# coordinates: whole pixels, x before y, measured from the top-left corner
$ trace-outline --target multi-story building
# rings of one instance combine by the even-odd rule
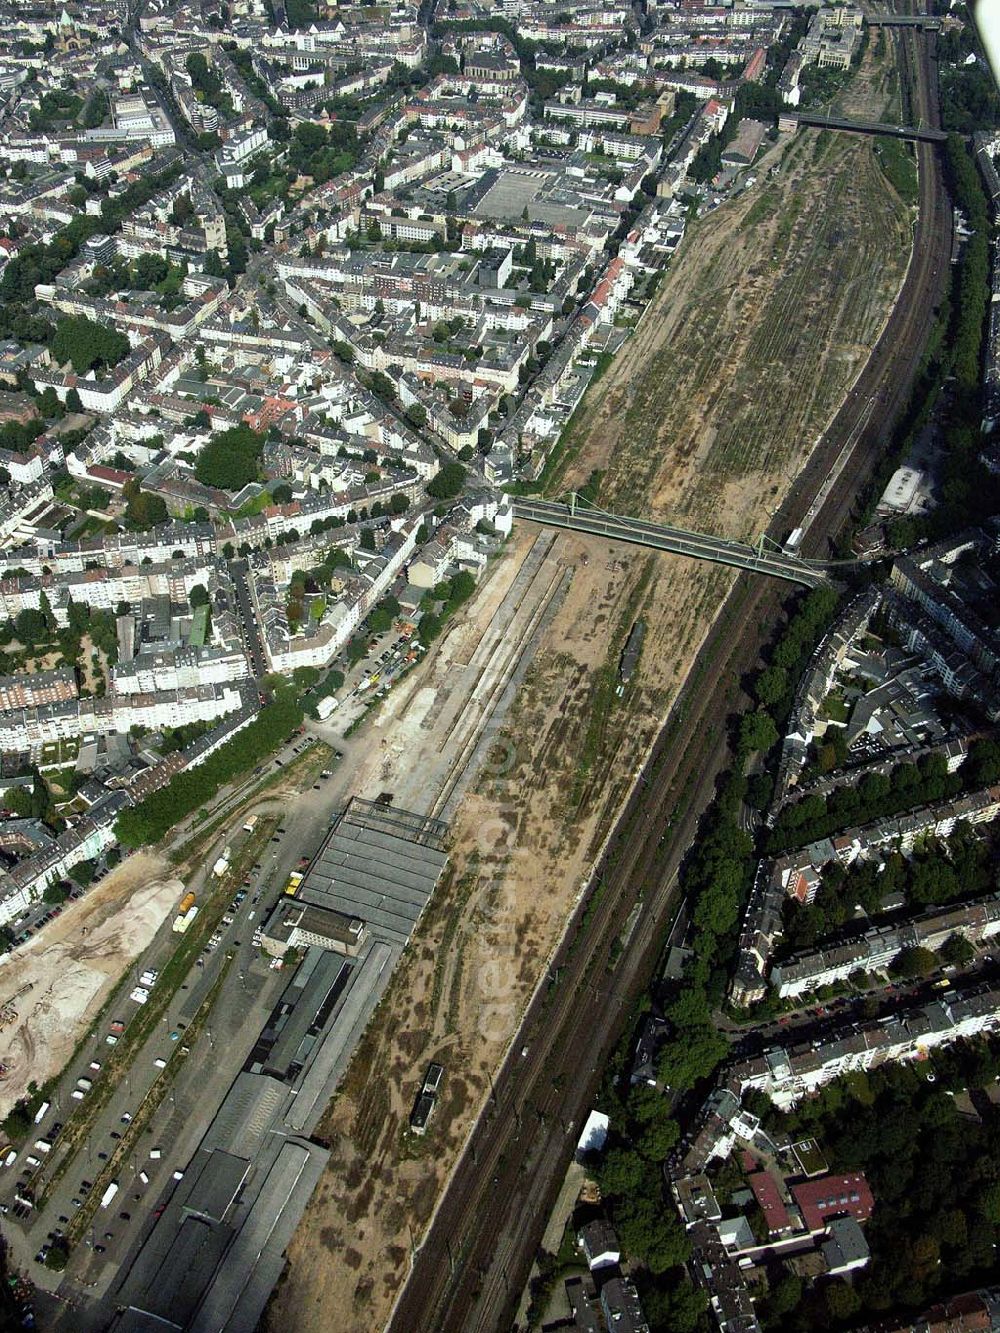
[[[886,968],[906,949],[919,947],[937,951],[953,935],[977,942],[991,937],[1000,931],[1000,894],[989,898],[926,914],[900,926],[876,927],[854,938],[818,951],[797,955],[774,966],[771,971],[771,983],[782,998],[795,997],[847,979],[852,973],[881,971]]]

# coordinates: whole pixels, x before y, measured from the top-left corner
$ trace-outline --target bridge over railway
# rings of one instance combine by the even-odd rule
[[[806,561],[794,555],[766,545],[767,539],[762,537],[757,546],[690,531],[678,527],[613,515],[583,503],[574,494],[567,503],[519,498],[513,503],[513,514],[516,519],[639,545],[771,576],[810,587],[816,587],[829,581],[829,574],[823,563]]]
[[[940,17],[920,14],[910,15],[901,15],[888,12],[876,12],[868,15],[867,20],[870,26],[884,27],[908,28],[934,32],[940,31],[942,26]]]
[[[797,120],[800,125],[871,135],[883,135],[903,140],[931,143],[943,143],[947,141],[947,134],[941,130],[920,126],[913,126],[856,120],[807,112],[781,111],[782,120]]]

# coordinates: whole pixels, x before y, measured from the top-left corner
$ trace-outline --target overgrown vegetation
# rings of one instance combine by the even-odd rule
[[[916,163],[909,145],[903,141],[884,135],[876,141],[875,154],[887,179],[903,201],[910,205],[916,204],[918,197],[918,183]]]

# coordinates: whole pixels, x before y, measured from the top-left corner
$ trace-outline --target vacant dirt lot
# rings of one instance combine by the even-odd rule
[[[267,1327],[307,1333],[382,1328],[442,1188],[525,1006],[634,775],[733,579],[726,569],[565,535],[551,554],[572,570],[572,581],[546,630],[475,785],[453,819],[454,850],[448,870],[319,1131],[332,1148],[331,1163],[289,1251],[290,1268],[270,1310]],[[579,482],[595,467],[606,468],[605,503],[629,512],[667,515],[741,536],[759,530],[872,346],[898,287],[909,239],[899,203],[883,183],[866,144],[804,135],[783,152],[781,174],[696,226],[653,308],[610,372],[573,472]],[[436,790],[425,745],[397,745],[388,725],[384,737],[397,789],[413,791],[423,771],[427,808]],[[441,1101],[423,1140],[408,1135],[405,1122],[428,1062],[446,1065]],[[649,627],[637,675],[618,696],[618,661],[629,628],[640,615]],[[463,658],[493,612],[470,607],[460,653],[445,641],[442,660]],[[435,678],[430,674],[414,680],[412,699]]]
[[[29,943],[4,958],[0,971],[0,1001],[13,997],[24,987],[31,987],[13,1001],[17,1017],[0,1034],[0,1059],[8,1066],[8,1075],[0,1085],[0,1116],[6,1114],[32,1081],[39,1084],[61,1071],[91,1019],[130,961],[144,950],[183,892],[183,886],[172,874],[166,860],[149,852],[132,856],[79,901],[66,904],[62,914]]]
[[[616,512],[652,515],[733,537],[753,537],[823,431],[876,340],[900,284],[908,251],[909,229],[906,210],[885,181],[867,140],[803,131],[764,161],[760,185],[691,226],[682,253],[636,333],[610,370],[567,483],[581,485],[593,468],[605,469],[600,503]]]

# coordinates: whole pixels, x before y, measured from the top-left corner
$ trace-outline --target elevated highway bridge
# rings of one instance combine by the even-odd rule
[[[757,546],[628,517],[618,516],[584,505],[573,495],[568,503],[520,498],[512,504],[515,519],[638,545],[747,570],[810,587],[817,587],[829,581],[829,572],[822,563],[806,561],[792,554],[766,546],[763,537]]]

